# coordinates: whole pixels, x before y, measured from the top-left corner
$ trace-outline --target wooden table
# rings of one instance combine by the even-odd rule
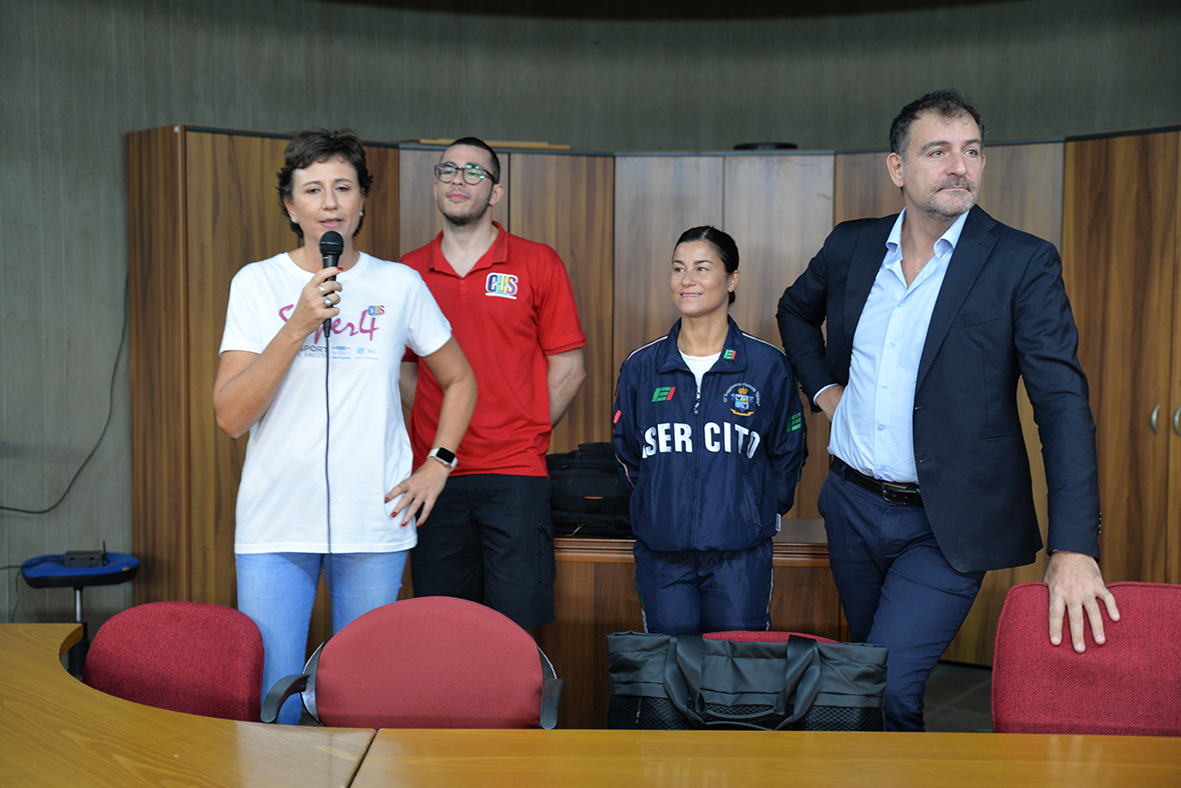
[[[608,730],[502,731],[380,729],[354,781],[353,788],[473,788],[531,788],[535,786],[608,786],[612,788],[773,787],[973,788],[980,786],[1067,788],[1110,786],[1117,788],[1176,788],[1181,785],[1181,739],[1134,737],[967,733],[834,733],[727,731],[616,731]]]
[[[426,788],[605,786],[616,788],[785,786],[898,788],[1053,787],[1176,788],[1181,785],[1181,738],[993,734],[773,733],[725,731],[495,730],[378,730],[273,726],[186,715],[131,703],[90,689],[65,673],[59,658],[82,634],[77,624],[0,624],[0,784],[28,786],[334,786]]]
[[[314,728],[247,723],[188,715],[129,702],[95,691],[68,675],[59,658],[82,635],[80,624],[0,624],[0,784],[16,786],[251,786],[348,786],[373,738],[373,730]]]

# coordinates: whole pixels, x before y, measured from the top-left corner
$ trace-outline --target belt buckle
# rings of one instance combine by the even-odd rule
[[[881,489],[882,498],[888,502],[902,504],[913,504],[919,492],[895,488],[886,484],[882,484]]]

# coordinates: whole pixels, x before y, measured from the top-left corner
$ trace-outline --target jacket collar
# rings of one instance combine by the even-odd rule
[[[748,345],[748,340],[731,317],[728,317],[728,331],[724,346],[718,360],[709,371],[728,372],[741,371],[745,370]],[[671,329],[659,351],[657,366],[658,372],[663,373],[675,370],[689,371],[678,347],[677,340],[681,327],[681,322],[679,318]]]
[[[952,257],[931,317],[916,379],[916,391],[921,384],[962,305],[999,239],[998,223],[981,208],[975,206],[970,212]]]
[[[951,259],[931,318],[916,380],[916,387],[921,384],[962,304],[998,239],[997,222],[977,205],[969,212]],[[843,305],[846,331],[839,351],[847,355],[850,351],[857,324],[882,262],[886,242],[899,214],[883,217],[865,228],[856,239],[850,263]]]

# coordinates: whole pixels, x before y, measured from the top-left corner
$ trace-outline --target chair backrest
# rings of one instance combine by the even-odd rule
[[[543,701],[543,658],[531,635],[503,614],[471,601],[447,597],[416,597],[388,604],[358,617],[330,639],[321,650],[309,690],[314,694],[315,714],[323,724],[331,726],[381,728],[527,728],[539,726]]]
[[[1121,620],[1109,621],[1103,605],[1105,645],[1095,645],[1088,623],[1083,654],[1073,652],[1067,631],[1062,645],[1050,645],[1048,630],[1048,587],[1043,583],[1022,583],[1009,590],[999,620],[992,676],[993,727],[996,732],[1181,736],[1181,585],[1115,581],[1107,586],[1116,598]]]
[[[95,689],[134,702],[180,712],[247,721],[260,720],[264,650],[259,630],[251,619],[235,609],[211,604],[172,601],[143,604],[121,612],[104,623],[94,638],[84,664],[83,681]]]

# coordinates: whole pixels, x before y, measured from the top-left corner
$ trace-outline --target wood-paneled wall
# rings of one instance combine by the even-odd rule
[[[719,156],[625,156],[616,158],[614,222],[616,276],[614,283],[614,371],[615,375],[628,353],[647,342],[666,334],[679,315],[673,303],[668,284],[672,255],[676,240],[685,229],[702,225],[722,226],[724,222],[724,159]]]
[[[729,312],[741,328],[780,347],[781,343],[776,317],[778,302],[785,288],[795,281],[822,245],[833,224],[834,155],[828,154],[801,155],[732,155],[725,157],[724,229],[734,237],[740,251],[740,280],[737,299]],[[809,458],[802,471],[794,505],[788,516],[795,518],[818,518],[817,497],[827,471],[828,419],[821,413],[813,413],[808,403],[803,403]]]
[[[240,266],[294,244],[271,189],[285,138],[169,128],[131,135],[128,146],[133,292],[132,347],[135,551],[145,559],[135,599],[174,598],[233,603],[233,505],[245,441],[231,441],[216,430],[209,401],[229,280]],[[617,368],[628,351],[665,333],[678,315],[666,288],[667,267],[675,240],[689,226],[712,223],[734,234],[743,258],[734,318],[747,330],[776,342],[775,302],[820,246],[834,222],[898,211],[902,198],[889,180],[882,153],[605,156],[509,152],[500,157],[508,193],[494,213],[509,231],[553,245],[568,265],[588,340],[588,381],[554,438],[553,451],[609,437],[609,409]],[[1066,285],[1080,326],[1080,358],[1089,377],[1099,432],[1104,519],[1103,564],[1106,579],[1181,580],[1181,427],[1172,425],[1181,405],[1181,279],[1178,253],[1181,134],[1174,132],[1092,140],[989,147],[980,202],[996,219],[1062,245]],[[439,149],[374,145],[368,150],[376,181],[359,246],[389,260],[434,238],[440,225],[430,186]],[[997,615],[1009,585],[1043,576],[1044,553],[1035,565],[991,573],[947,659],[989,665]],[[816,517],[815,500],[826,469],[827,421],[810,419],[810,458],[792,517]],[[1031,407],[1021,403],[1040,519],[1045,530],[1045,485]],[[319,610],[312,640],[326,633],[325,611]],[[1158,403],[1157,433],[1152,433],[1148,415]]]
[[[615,379],[612,357],[614,262],[612,223],[614,203],[614,157],[563,154],[513,153],[511,157],[514,176],[514,197],[509,211],[509,231],[529,239],[550,245],[563,260],[569,274],[587,344],[584,353],[587,376],[564,419],[555,427],[550,452],[570,451],[585,441],[610,441],[610,410]]]
[[[187,469],[190,403],[186,384],[187,316],[184,211],[184,136],[176,129],[166,127],[129,135],[127,142],[128,175],[127,196],[130,220],[128,231],[129,259],[128,278],[137,285],[129,288],[129,334],[131,391],[132,507],[132,552],[142,558],[134,589],[135,603],[156,599],[187,599],[191,574],[188,520],[190,505]],[[161,320],[159,315],[171,315],[173,319]]]
[[[185,599],[229,605],[236,600],[233,548],[235,499],[247,438],[232,440],[218,429],[211,399],[218,363],[230,282],[241,266],[295,246],[295,238],[279,208],[274,185],[288,139],[280,137],[251,137],[188,130],[182,133],[185,170],[183,176],[187,251],[179,262],[183,279],[175,283],[185,298],[185,346],[181,355],[186,367],[187,439],[172,459],[185,462],[189,511],[179,536],[189,541],[189,586]],[[159,396],[170,396],[176,388],[175,381],[160,380]],[[141,585],[136,594],[148,594],[147,588]]]
[[[1064,275],[1080,331],[1080,359],[1090,381],[1090,398],[1098,429],[1100,495],[1104,516],[1099,546],[1105,580],[1181,581],[1181,431],[1173,421],[1181,406],[1181,350],[1177,331],[1181,324],[1181,263],[1178,258],[1178,201],[1181,134],[1174,132],[1068,142],[1066,146],[1063,227]]]
[[[1165,517],[1166,529],[1167,583],[1181,583],[1181,440],[1170,440],[1169,470],[1167,479],[1168,491],[1168,503]],[[1172,361],[1173,375],[1170,381],[1169,390],[1172,395],[1170,404],[1171,414],[1170,420],[1176,436],[1181,436],[1181,265],[1181,194],[1174,198],[1175,209],[1173,213],[1174,233],[1174,310]],[[1181,192],[1181,151],[1177,155],[1176,184]],[[1159,177],[1167,177],[1167,171],[1162,169]],[[1181,134],[1177,134],[1178,146],[1181,147]]]

